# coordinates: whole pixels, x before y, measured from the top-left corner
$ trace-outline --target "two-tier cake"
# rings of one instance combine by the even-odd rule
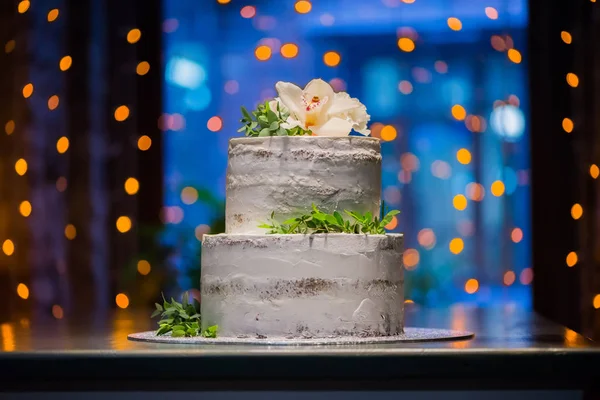
[[[381,163],[380,142],[377,138],[353,136],[289,136],[286,132],[308,129],[327,131],[327,124],[334,118],[352,122],[352,112],[365,111],[351,108],[346,94],[322,93],[309,87],[300,93],[301,105],[295,109],[289,98],[289,89],[278,86],[282,103],[273,103],[264,114],[273,111],[289,123],[294,118],[301,122],[288,124],[288,130],[282,131],[284,124],[267,122],[268,132],[258,126],[255,137],[231,139],[229,146],[226,207],[226,233],[203,236],[201,290],[202,330],[218,324],[218,337],[247,338],[326,338],[391,336],[403,333],[403,273],[402,262],[403,238],[402,234],[313,233],[272,234],[259,226],[272,219],[282,222],[318,209],[326,213],[338,211],[337,218],[352,219],[344,210],[376,216],[380,214]],[[314,111],[328,111],[328,121]],[[249,129],[256,128],[247,120]],[[341,111],[334,115],[336,105]]]

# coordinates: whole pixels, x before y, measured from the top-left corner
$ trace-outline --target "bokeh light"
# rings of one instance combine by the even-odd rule
[[[460,194],[453,197],[453,207],[458,210],[461,211],[465,210],[467,207],[467,199],[464,195]]]
[[[507,271],[503,276],[503,281],[504,285],[509,286],[510,286],[514,283],[516,279],[516,275],[515,272],[511,271]]]
[[[499,19],[498,18],[498,11],[493,7],[486,7],[485,9],[485,13],[487,17],[493,20]]]
[[[29,217],[31,215],[32,211],[32,206],[30,202],[26,200],[24,201],[22,201],[19,206],[19,211],[21,215],[25,217]]]
[[[48,106],[49,110],[55,110],[59,105],[60,100],[58,95],[52,95],[48,100]]]
[[[403,37],[398,39],[397,44],[400,50],[404,51],[405,52],[412,52],[415,48],[415,44],[413,40],[409,38],[405,37]]]
[[[47,21],[49,22],[53,22],[58,18],[59,14],[59,10],[57,9],[53,9],[49,11],[47,15]]]
[[[12,52],[15,49],[16,45],[16,41],[14,40],[9,40],[5,45],[5,53],[8,54]]]
[[[448,72],[448,66],[446,62],[439,60],[434,63],[434,68],[436,71],[437,72],[441,74],[444,74]]]
[[[462,29],[462,23],[458,18],[454,17],[451,17],[447,19],[447,23],[449,28],[454,31],[458,31]]]
[[[464,287],[465,292],[469,294],[473,294],[477,292],[479,288],[479,284],[478,280],[472,278],[468,280],[467,280]]]
[[[150,64],[146,61],[139,62],[136,68],[136,73],[141,76],[145,75],[149,72],[150,68]]]
[[[132,226],[132,222],[130,218],[126,216],[119,216],[116,222],[116,226],[117,230],[121,233],[125,233],[129,231],[130,230]]]
[[[450,242],[449,244],[449,248],[450,252],[454,254],[458,254],[462,252],[464,248],[464,241],[460,238],[453,238]]]
[[[130,195],[135,195],[139,190],[139,182],[136,178],[132,177],[130,177],[125,181],[124,186],[125,192]]]
[[[234,94],[238,92],[239,90],[239,83],[235,80],[228,80],[224,85],[224,91],[229,94]]]
[[[286,58],[293,58],[297,56],[299,51],[298,47],[296,44],[290,43],[286,43],[280,48],[280,52],[283,57]]]
[[[72,240],[76,238],[77,232],[76,227],[72,224],[68,224],[65,228],[64,233],[66,238],[70,240]]]
[[[22,158],[21,157],[15,164],[15,170],[19,176],[24,176],[28,169],[28,165],[26,161]]]
[[[458,162],[465,165],[470,163],[472,158],[471,154],[468,149],[462,148],[457,151],[456,156]]]
[[[115,299],[116,303],[119,308],[126,309],[129,305],[129,299],[127,295],[123,293],[118,293]]]
[[[146,260],[139,260],[137,264],[137,270],[139,274],[144,275],[144,276],[149,274],[151,271],[151,264]]]
[[[323,61],[326,65],[330,67],[334,67],[338,66],[341,61],[341,57],[339,53],[334,51],[329,51],[325,53],[323,57]]]
[[[578,87],[579,83],[579,79],[577,75],[573,73],[568,73],[566,76],[566,80],[569,86],[574,87]]]
[[[498,197],[503,195],[505,191],[505,186],[503,182],[499,180],[497,180],[492,183],[491,188],[491,192],[494,196]]]
[[[402,80],[404,81],[400,81],[398,85],[398,90],[403,94],[407,95],[413,92],[413,86],[409,81],[405,80]]]
[[[12,119],[5,124],[5,132],[7,135],[11,135],[14,132],[15,128],[15,123]]]
[[[56,304],[52,306],[52,310],[51,311],[54,318],[58,319],[62,319],[64,316],[64,312],[63,308],[59,305]]]
[[[205,224],[200,224],[194,229],[196,239],[201,242],[203,238],[204,235],[209,233],[210,231],[210,226]]]
[[[253,6],[247,5],[249,6],[244,6],[240,11],[240,15],[244,18],[248,19],[254,17],[256,14],[256,8]]]
[[[569,252],[566,258],[566,263],[568,267],[572,267],[577,264],[578,260],[578,257],[576,252],[572,251],[573,252]]]
[[[186,187],[182,189],[181,194],[181,199],[184,204],[189,205],[194,204],[198,199],[199,195],[198,190],[192,187]]]
[[[419,231],[417,237],[418,244],[428,250],[432,249],[435,246],[436,242],[436,237],[432,229],[428,228],[424,228]]]
[[[146,135],[142,135],[138,140],[137,145],[139,150],[144,151],[146,151],[150,149],[152,142],[152,141],[150,137]]]
[[[266,61],[270,59],[272,54],[272,51],[270,47],[266,45],[261,45],[255,48],[255,57],[260,61]]]
[[[223,125],[222,119],[218,116],[212,116],[207,122],[207,127],[210,131],[215,132],[219,131],[222,129]]]
[[[131,44],[137,43],[141,38],[142,33],[141,32],[139,29],[135,28],[129,31],[127,35],[127,41]]]
[[[306,0],[298,0],[295,4],[294,9],[295,7],[296,12],[300,13],[301,14],[305,14],[310,12],[312,8],[312,5],[310,1]]]
[[[418,251],[416,249],[410,248],[405,250],[403,254],[403,264],[406,270],[414,270],[417,266],[420,260],[420,256]]]
[[[597,164],[592,164],[590,167],[589,171],[590,175],[593,179],[597,179],[600,175],[600,169]]]
[[[28,0],[23,0],[21,1],[20,1],[17,8],[18,12],[22,14],[26,12],[30,7],[30,1]]]
[[[457,120],[461,121],[465,119],[467,114],[465,109],[462,105],[456,104],[451,109],[452,116]]]
[[[520,280],[521,284],[526,285],[530,285],[533,280],[533,272],[532,268],[526,268],[521,271],[520,276]]]
[[[395,127],[391,125],[385,125],[381,130],[380,135],[381,139],[385,141],[390,141],[394,140],[397,136],[397,131]]]
[[[576,203],[572,206],[571,211],[571,215],[573,219],[577,220],[581,218],[583,214],[583,210],[582,206],[578,203]]]
[[[72,57],[67,55],[67,56],[62,57],[59,63],[59,67],[61,71],[67,71],[72,65]]]
[[[507,55],[510,61],[517,64],[521,63],[522,59],[522,55],[521,54],[518,50],[512,48],[508,50]]]
[[[569,44],[573,43],[572,42],[572,36],[569,32],[565,31],[562,31],[561,34],[561,39],[562,39],[564,43]]]
[[[59,192],[64,192],[67,188],[67,180],[66,178],[61,176],[61,177],[58,178],[56,182],[56,187]]]
[[[595,309],[600,309],[600,294],[596,294],[593,299],[592,304]]]
[[[518,243],[522,241],[523,237],[523,232],[520,228],[516,227],[511,231],[511,239],[514,243]]]
[[[468,198],[474,201],[479,201],[483,200],[485,194],[485,190],[482,184],[472,182],[466,185],[466,193]]]
[[[13,255],[15,250],[15,246],[12,240],[8,239],[7,239],[3,242],[2,246],[2,250],[5,255],[9,256]]]
[[[564,118],[562,122],[562,125],[563,129],[566,133],[570,133],[573,131],[574,127],[574,125],[573,121],[569,118]]]
[[[121,122],[126,120],[129,116],[130,112],[128,107],[124,105],[120,105],[122,106],[117,107],[114,113],[114,116],[115,120]]]
[[[28,286],[23,283],[19,283],[17,286],[17,294],[20,298],[25,299],[25,300],[29,298],[30,292]]]
[[[27,83],[23,88],[22,93],[24,98],[30,98],[34,91],[34,87],[32,83]]]
[[[63,154],[64,153],[68,150],[70,143],[68,138],[64,136],[60,138],[59,138],[56,144],[56,148],[59,154]]]

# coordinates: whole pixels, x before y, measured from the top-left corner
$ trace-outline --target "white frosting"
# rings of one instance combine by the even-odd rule
[[[202,326],[219,325],[218,336],[233,337],[328,337],[351,336],[386,336],[401,333],[403,328],[403,271],[402,262],[403,236],[399,234],[377,235],[341,234],[289,235],[251,235],[222,234],[204,236],[202,253],[201,302]]]
[[[285,137],[238,138],[230,140],[226,192],[226,233],[262,234],[266,231],[256,226],[268,221],[272,211],[280,222],[310,211],[312,203],[327,212],[348,210],[378,215],[380,206],[381,170],[380,140],[376,138],[351,136],[345,137]]]

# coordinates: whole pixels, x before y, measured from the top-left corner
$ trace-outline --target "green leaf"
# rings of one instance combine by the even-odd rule
[[[217,336],[218,325],[213,325],[215,326],[209,326],[202,334],[203,337],[210,338],[216,338]]]
[[[400,211],[398,210],[392,210],[390,211],[386,214],[386,218],[388,216],[392,217],[400,213]]]
[[[164,319],[159,321],[158,323],[159,325],[168,324],[172,324],[174,320],[174,318],[167,318],[169,319]]]
[[[172,337],[182,337],[186,334],[184,330],[173,330],[172,335]]]
[[[184,309],[187,308],[189,300],[189,294],[186,290],[183,295],[182,298],[182,306]]]
[[[334,211],[333,215],[335,218],[338,224],[343,225],[344,225],[344,221],[341,215],[338,211]]]
[[[253,119],[251,115],[248,112],[246,108],[242,106],[241,109],[241,111],[245,119],[250,120],[252,120]]]
[[[277,136],[287,136],[289,135],[287,130],[281,127],[279,127],[279,129],[277,131]]]
[[[373,217],[371,213],[369,212],[368,212],[364,214],[363,219],[364,223],[367,223],[372,221]]]
[[[263,137],[267,136],[271,136],[271,133],[269,129],[267,128],[265,128],[261,130],[258,136]]]
[[[267,118],[269,122],[270,123],[277,122],[279,119],[276,113],[270,110],[268,111],[267,112]]]
[[[279,122],[275,121],[271,123],[269,127],[270,131],[277,131],[279,128]]]
[[[162,313],[161,311],[157,309],[158,310],[156,310],[151,314],[151,318],[154,318]]]
[[[158,336],[163,335],[171,331],[171,327],[167,324],[163,324],[165,325],[161,325],[159,329],[157,331],[156,335]]]
[[[189,328],[186,330],[186,334],[190,336],[197,336],[197,329],[192,328]]]
[[[325,219],[329,224],[336,225],[338,222],[334,215],[327,214],[326,216],[325,214]]]
[[[247,127],[245,126],[243,126],[237,130],[237,132],[241,132],[247,130]]]
[[[287,225],[292,224],[296,222],[297,222],[297,218],[291,218],[287,220],[282,223],[283,224]]]
[[[171,328],[175,331],[180,330],[185,330],[186,328],[185,326],[181,325],[175,325]]]

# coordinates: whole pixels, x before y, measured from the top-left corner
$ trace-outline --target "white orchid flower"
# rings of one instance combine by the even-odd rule
[[[355,98],[351,98],[346,92],[335,93],[330,85],[321,79],[314,79],[303,89],[291,83],[285,82],[279,82],[275,85],[279,96],[269,104],[271,109],[278,104],[288,110],[290,115],[286,123],[282,124],[283,128],[288,129],[298,126],[310,131],[319,136],[346,136],[353,130],[364,135],[369,135],[370,131],[366,126],[370,118],[366,111],[366,107]]]

